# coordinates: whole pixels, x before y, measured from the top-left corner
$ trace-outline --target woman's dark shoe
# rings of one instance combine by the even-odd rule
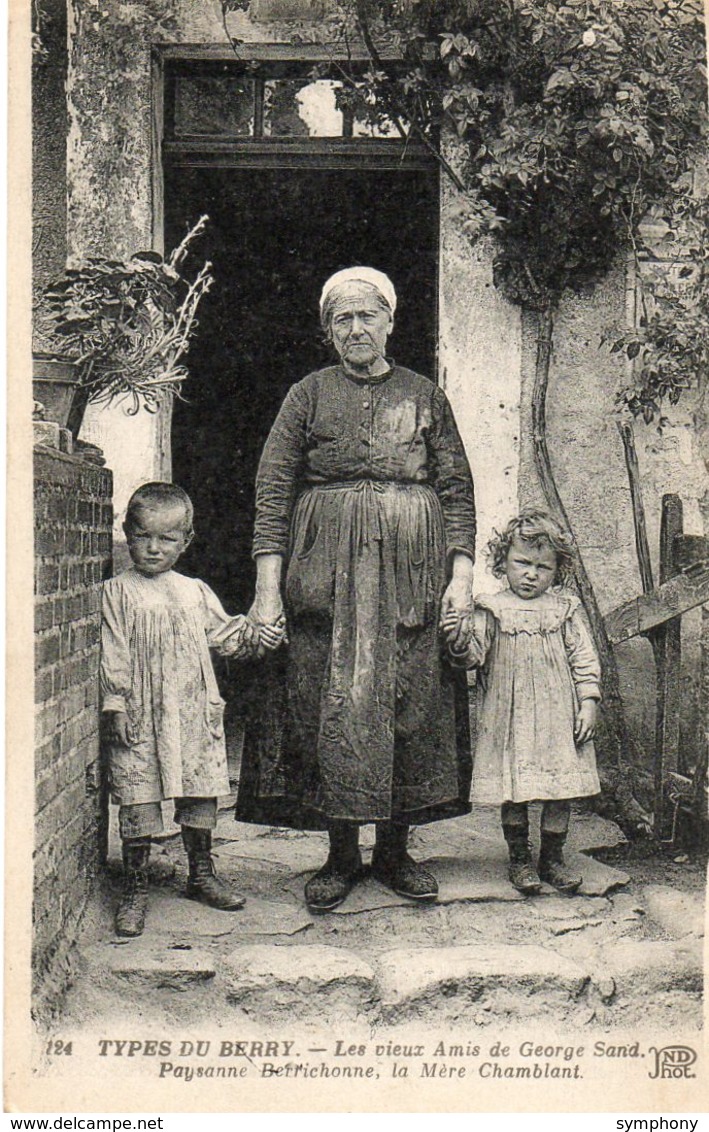
[[[123,937],[136,937],[141,935],[144,929],[148,902],[148,871],[151,843],[149,838],[124,841],[122,848],[124,875],[122,895],[115,914],[115,930],[117,935]]]
[[[211,830],[182,826],[183,840],[188,857],[189,875],[186,891],[187,896],[219,910],[236,911],[244,906],[246,898],[217,876],[211,853]]]
[[[390,821],[378,824],[376,828],[376,840],[371,863],[371,872],[374,877],[397,894],[421,903],[435,901],[438,895],[438,884],[435,876],[411,858],[407,851],[409,828],[407,823]]]
[[[434,875],[414,860],[405,852],[396,858],[378,855],[375,848],[372,858],[371,872],[374,877],[397,894],[419,902],[434,902],[438,895],[438,883]]]
[[[563,848],[566,838],[566,833],[551,833],[542,831],[540,853],[538,868],[540,879],[551,885],[562,893],[573,894],[578,889],[582,882],[582,876],[569,868],[564,861],[563,854]]]
[[[362,857],[357,853],[352,865],[347,866],[334,862],[330,856],[324,866],[305,883],[305,898],[308,906],[314,913],[323,913],[333,910],[343,903],[362,874]]]
[[[508,847],[510,861],[508,875],[510,881],[516,889],[526,895],[535,895],[541,891],[541,879],[533,867],[528,834],[528,824],[522,825],[506,825],[502,827]]]

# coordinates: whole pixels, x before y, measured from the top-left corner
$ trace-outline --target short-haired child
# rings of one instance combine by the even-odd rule
[[[570,537],[552,517],[540,509],[526,509],[491,540],[488,549],[494,576],[507,580],[507,588],[500,593],[476,596],[474,617],[463,623],[450,616],[442,624],[454,663],[482,669],[484,690],[473,778],[473,797],[482,804],[501,804],[502,825],[510,857],[509,879],[523,893],[537,893],[543,880],[563,892],[574,892],[583,881],[564,862],[563,849],[569,826],[572,799],[600,792],[593,742],[600,691],[600,664],[581,613],[579,599],[563,587],[573,571],[574,552]],[[530,850],[528,802],[542,801],[540,854],[536,871]]]
[[[133,937],[143,932],[147,907],[147,880],[151,838],[163,830],[161,801],[172,798],[189,861],[188,896],[229,912],[242,907],[245,899],[215,874],[211,854],[211,836],[217,820],[217,796],[230,793],[223,723],[224,703],[219,693],[209,649],[230,657],[254,657],[260,648],[276,648],[283,638],[283,626],[256,631],[243,615],[228,617],[214,592],[201,580],[178,573],[173,568],[193,538],[193,507],[188,495],[175,484],[158,482],[144,484],[130,497],[123,526],[133,567],[103,584],[101,694],[109,748],[109,770],[113,799],[118,802],[124,873],[123,893],[116,914],[116,934]]]

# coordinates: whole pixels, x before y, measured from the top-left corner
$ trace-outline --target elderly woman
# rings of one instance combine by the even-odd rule
[[[305,377],[290,389],[265,445],[257,476],[254,553],[257,569],[256,596],[248,617],[257,625],[274,625],[285,611],[290,641],[279,670],[267,669],[259,683],[266,710],[247,734],[236,819],[307,829],[327,829],[331,848],[326,864],[306,883],[306,900],[313,911],[328,911],[343,901],[362,872],[357,827],[376,822],[376,843],[370,868],[375,877],[401,895],[420,901],[436,900],[437,880],[407,854],[408,827],[468,812],[470,760],[464,690],[443,658],[439,636],[439,618],[452,611],[462,617],[470,611],[475,537],[474,484],[446,394],[431,381],[388,360],[385,351],[398,301],[389,278],[370,268],[352,268],[333,275],[324,286],[320,304],[322,324],[340,358],[338,364]]]

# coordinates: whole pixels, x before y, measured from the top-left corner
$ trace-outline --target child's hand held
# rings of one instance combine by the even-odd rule
[[[443,616],[441,627],[447,643],[452,650],[461,653],[466,649],[470,641],[471,629],[470,617],[450,611]]]
[[[263,625],[259,628],[258,635],[258,643],[257,656],[262,657],[268,652],[277,650],[282,644],[287,644],[288,640],[285,615],[281,615],[273,624]]]
[[[246,619],[244,630],[244,644],[249,648],[255,648],[259,641],[259,629]]]
[[[268,650],[275,650],[283,643],[285,636],[285,626],[281,625],[274,625],[272,626],[265,626],[261,627],[259,638],[259,644]]]
[[[446,636],[457,633],[459,627],[461,623],[462,619],[460,615],[454,611],[450,610],[444,614],[441,620],[441,627]]]

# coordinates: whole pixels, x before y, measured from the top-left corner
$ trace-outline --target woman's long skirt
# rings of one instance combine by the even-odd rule
[[[352,483],[315,486],[303,492],[296,504],[285,587],[289,647],[253,666],[245,698],[245,738],[236,820],[320,830],[336,818],[361,823],[393,820],[418,824],[468,812],[471,767],[465,675],[450,668],[443,655],[438,626],[440,601],[446,583],[443,517],[438,498],[429,486],[364,480]]]

